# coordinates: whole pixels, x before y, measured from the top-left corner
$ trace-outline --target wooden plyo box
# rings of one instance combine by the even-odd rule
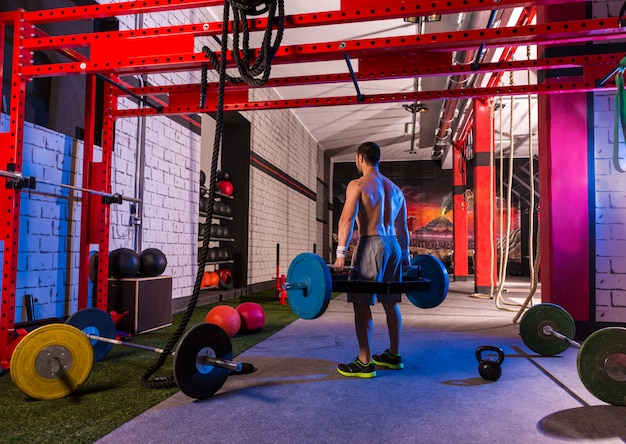
[[[145,277],[118,279],[110,278],[108,285],[108,310],[119,313],[130,312],[118,322],[117,329],[135,334],[142,333],[168,326],[172,324],[172,276],[158,276],[156,277]]]

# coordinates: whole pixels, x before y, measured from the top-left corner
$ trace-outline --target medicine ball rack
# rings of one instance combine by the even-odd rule
[[[199,218],[200,220],[204,218],[204,222],[199,222],[198,243],[199,241],[198,250],[199,254],[204,239],[204,235],[208,234],[210,242],[218,243],[220,247],[209,247],[205,271],[218,271],[220,265],[229,264],[234,263],[228,248],[223,245],[232,245],[235,241],[233,237],[220,235],[220,231],[224,229],[228,229],[228,225],[223,224],[224,221],[233,221],[234,219],[230,214],[232,209],[227,201],[234,199],[234,195],[227,195],[216,190],[215,193],[214,213],[211,221],[206,220],[206,213],[203,209],[203,199],[208,199],[208,190],[202,182],[200,185],[200,205]],[[220,280],[219,285],[212,287],[204,287],[200,290],[209,291],[225,288]],[[206,230],[207,223],[211,229]],[[214,220],[220,224],[213,224]]]

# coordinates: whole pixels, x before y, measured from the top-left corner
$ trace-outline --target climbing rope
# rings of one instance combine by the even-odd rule
[[[240,76],[238,77],[226,74],[226,78],[229,82],[236,83],[244,82],[250,86],[259,87],[265,84],[269,78],[271,70],[271,63],[280,45],[284,32],[284,0],[259,1],[225,0],[225,9],[232,7],[233,11],[233,45],[232,54]],[[250,32],[248,26],[248,16],[256,16],[268,11],[268,16],[264,35],[257,58],[250,65],[250,57],[251,51],[249,45]],[[203,65],[201,76],[201,103],[205,104],[207,85],[207,73],[208,65]],[[213,66],[217,68],[219,64],[218,55],[205,45],[202,49]],[[272,43],[273,28],[276,27],[276,35]],[[225,42],[221,41],[222,54],[224,54]],[[241,39],[243,39],[242,48],[240,48]]]
[[[621,123],[622,133],[625,140],[626,138],[626,101],[624,76],[624,72],[626,69],[626,57],[620,61],[618,70],[615,76],[615,80],[617,88],[617,92],[615,96],[615,117],[614,136],[613,159],[613,165],[617,172],[624,173],[626,170],[621,167],[619,156],[619,128]]]
[[[510,244],[512,212],[511,199],[512,201],[512,185],[514,162],[514,153],[515,149],[514,140],[514,96],[510,96],[510,120],[509,137],[510,141],[508,174],[507,179],[506,218],[506,231],[500,238],[500,242],[501,246],[504,238],[504,248],[501,247],[500,263],[500,275],[498,281],[498,286],[495,303],[497,308],[506,311],[514,311],[504,305],[520,305],[516,304],[507,303],[502,300],[502,293],[506,280],[507,266],[510,249]],[[510,71],[510,86],[514,86],[514,73]],[[501,152],[501,161],[500,166],[501,174],[504,166],[503,162],[502,149]],[[503,215],[503,208],[499,214]],[[502,224],[502,217],[500,221]]]
[[[513,323],[517,323],[523,313],[531,302],[537,288],[539,277],[539,270],[541,254],[540,247],[541,242],[540,235],[540,227],[538,223],[537,232],[537,248],[536,255],[534,255],[534,225],[535,205],[534,166],[534,158],[532,132],[532,109],[531,96],[529,93],[528,100],[529,143],[529,152],[528,156],[529,160],[530,191],[529,216],[529,263],[531,279],[531,284],[529,293],[518,312],[513,319]],[[527,59],[531,60],[531,53],[530,46],[527,46]],[[526,72],[529,85],[531,80],[530,70]],[[539,215],[537,219],[539,223]]]
[[[221,56],[206,51],[212,65],[217,69],[219,76],[216,121],[215,133],[208,191],[208,206],[206,212],[206,219],[210,220],[214,213],[214,203],[217,179],[218,165],[222,144],[225,86],[227,78],[234,79],[226,74],[228,43],[229,13],[231,5],[235,13],[235,22],[241,22],[233,25],[233,29],[237,29],[237,35],[240,25],[243,30],[244,36],[244,53],[249,54],[249,34],[247,24],[242,23],[247,20],[247,15],[259,15],[265,12],[269,12],[268,25],[258,60],[252,67],[242,65],[250,62],[246,56],[237,63],[243,81],[250,81],[252,86],[258,86],[259,79],[251,79],[257,73],[261,73],[263,79],[267,80],[271,67],[271,61],[277,50],[284,27],[284,9],[283,0],[275,0],[270,2],[225,0],[224,4],[221,43]],[[203,242],[199,254],[197,272],[192,296],[177,328],[160,355],[156,363],[151,366],[141,377],[141,382],[144,387],[153,388],[164,388],[177,386],[173,376],[160,377],[149,381],[149,378],[163,365],[184,332],[196,307],[207,258],[209,245],[209,223],[204,224]],[[201,72],[201,95],[200,102],[201,106],[205,106],[207,86],[208,68],[205,64]],[[278,4],[280,20],[275,46],[267,44],[271,39],[272,29],[275,23],[274,16]],[[238,46],[232,52],[239,53]],[[250,365],[243,368],[254,368]],[[239,36],[233,39],[238,41]],[[263,8],[257,9],[264,4]]]

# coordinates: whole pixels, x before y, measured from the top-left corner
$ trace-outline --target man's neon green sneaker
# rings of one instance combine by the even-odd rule
[[[351,363],[347,364],[340,364],[337,366],[337,370],[341,375],[351,377],[368,378],[372,378],[376,376],[375,366],[372,363],[364,364],[357,358]]]
[[[395,370],[403,369],[402,359],[400,354],[391,354],[387,348],[383,354],[379,355],[372,355],[372,360],[375,365]]]

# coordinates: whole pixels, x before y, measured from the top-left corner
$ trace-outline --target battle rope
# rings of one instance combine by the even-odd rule
[[[270,11],[271,20],[268,16],[268,28],[263,42],[269,41],[267,34],[271,35],[274,22],[273,18],[276,7],[276,0],[270,2],[256,1],[243,2],[232,0],[225,0],[224,5],[221,44],[221,57],[218,58],[215,54],[205,51],[212,65],[217,69],[219,76],[215,135],[211,164],[206,220],[210,220],[214,213],[214,205],[217,177],[219,156],[222,144],[225,86],[227,78],[232,79],[226,72],[228,44],[228,30],[230,6],[236,11],[240,10],[245,11],[242,15],[235,11],[236,21],[245,19],[246,15],[260,15],[266,11]],[[199,295],[208,253],[210,224],[206,223],[204,227],[203,240],[199,255],[197,272],[192,296],[177,328],[160,355],[156,363],[151,366],[141,377],[141,382],[144,387],[153,388],[165,388],[177,386],[173,376],[161,377],[150,380],[148,379],[163,365],[184,332],[195,309]],[[259,58],[265,80],[269,74],[271,61],[278,47],[261,50],[263,59]],[[208,68],[205,64],[202,68],[201,77],[201,92],[200,105],[204,107],[206,99],[207,79]],[[284,27],[284,9],[282,0],[278,0],[278,5],[280,12],[279,34],[281,38]],[[257,72],[258,66],[248,67],[243,68],[242,78],[245,82],[249,80],[249,73]],[[244,51],[248,53],[248,43],[249,39],[247,24],[242,26],[244,30]],[[244,363],[244,368],[242,373],[254,370],[252,364]],[[258,10],[260,5],[266,3],[270,5]],[[244,63],[248,59],[244,56]],[[237,48],[232,52],[238,52]],[[277,46],[279,41],[277,37]]]
[[[510,123],[509,134],[510,138],[509,157],[509,165],[507,181],[507,199],[506,220],[507,224],[504,242],[504,248],[502,249],[503,236],[500,237],[501,252],[500,257],[500,273],[495,304],[498,309],[508,311],[513,311],[503,305],[514,305],[516,304],[505,303],[502,299],[502,293],[506,279],[507,267],[510,250],[511,221],[512,182],[514,163],[514,153],[515,149],[514,142],[514,96],[510,96]],[[510,72],[510,85],[514,86],[514,73]],[[501,157],[500,168],[502,174],[503,166],[502,148],[501,151]],[[503,209],[501,207],[500,218],[500,222],[502,222]]]
[[[626,97],[624,89],[624,72],[626,69],[626,56],[620,62],[615,78],[617,88],[617,92],[615,96],[615,117],[614,136],[613,163],[615,170],[621,173],[626,172],[621,166],[619,158],[619,127],[621,122],[622,132],[625,140],[626,138]],[[620,17],[624,13],[620,12]],[[626,2],[623,8],[626,7]]]
[[[226,78],[229,82],[236,83],[244,82],[250,86],[259,87],[265,84],[269,78],[272,61],[281,43],[284,31],[284,0],[260,1],[225,0],[225,9],[229,3],[233,9],[233,47],[232,54],[238,70],[240,77],[236,77],[226,74]],[[268,17],[263,40],[256,60],[250,66],[250,54],[249,39],[250,35],[247,16],[256,16],[268,11]],[[202,67],[201,90],[201,100],[204,104],[207,86],[206,65]],[[213,66],[218,66],[217,55],[205,45],[202,49],[207,56]],[[274,26],[277,30],[273,43],[271,42]],[[240,48],[240,34],[243,34],[242,50]],[[260,10],[256,8],[265,3],[265,7]]]
[[[541,253],[540,246],[540,227],[538,223],[537,232],[537,250],[534,256],[534,244],[533,240],[534,236],[535,193],[534,178],[534,159],[532,134],[531,103],[531,96],[529,93],[528,100],[529,143],[529,162],[530,192],[529,215],[529,263],[531,278],[531,285],[529,293],[525,300],[522,304],[518,312],[512,320],[513,323],[517,323],[523,313],[532,300],[537,288],[539,278],[540,254]],[[530,45],[527,48],[527,59],[530,60],[531,56],[530,49]],[[530,84],[531,78],[529,69],[527,73],[528,84]],[[539,223],[539,213],[537,218]]]

